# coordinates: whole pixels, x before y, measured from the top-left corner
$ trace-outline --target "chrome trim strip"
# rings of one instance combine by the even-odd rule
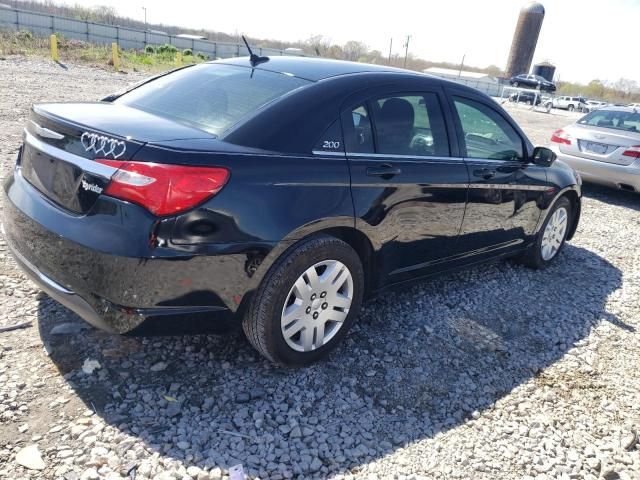
[[[523,165],[528,163],[523,160],[502,160],[494,159],[474,158],[466,157],[465,160],[467,164],[471,165],[475,165],[487,163],[495,164],[510,165]]]
[[[440,161],[457,161],[455,162],[463,161],[463,158],[459,157],[424,156],[404,155],[379,154],[375,153],[355,153],[347,152],[346,155],[351,157],[362,158],[382,158],[399,159],[403,159],[421,161],[435,160]]]
[[[68,152],[43,142],[27,131],[25,129],[25,143],[42,152],[53,157],[74,165],[86,172],[109,179],[117,170],[116,168],[96,162]]]
[[[407,186],[407,184],[399,183],[391,181],[386,181],[383,183],[367,183],[351,184],[352,188],[402,188]],[[470,186],[466,183],[459,183],[455,184],[449,183],[430,183],[425,182],[417,184],[422,188],[431,189],[443,188],[450,189],[466,189]]]
[[[546,186],[531,185],[517,184],[485,184],[471,183],[468,188],[475,189],[480,189],[513,190],[542,191],[546,191],[550,187]]]
[[[346,156],[345,152],[324,151],[320,151],[314,150],[311,152],[315,155],[335,156],[339,156],[342,157]]]
[[[29,121],[33,127],[36,134],[41,137],[53,139],[58,140],[65,138],[65,136],[59,133],[43,127],[36,123],[32,120]]]

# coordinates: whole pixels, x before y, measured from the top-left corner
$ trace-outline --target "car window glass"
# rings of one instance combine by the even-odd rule
[[[521,137],[505,119],[493,109],[481,103],[472,100],[454,97],[454,102],[462,127],[467,154],[471,158],[481,158],[501,160],[523,160],[523,149]]]
[[[188,124],[213,134],[219,135],[245,117],[251,114],[264,105],[275,100],[293,90],[312,83],[299,78],[263,70],[253,70],[238,66],[215,64],[202,64],[180,70],[159,78],[137,88],[119,98],[115,102],[133,107],[169,119]]]
[[[635,132],[640,132],[640,113],[622,111],[604,110],[600,109],[590,113],[577,122],[580,124],[598,127]]]
[[[350,153],[374,153],[374,148],[371,122],[368,110],[364,104],[360,104],[354,108],[346,111],[342,116],[343,120],[344,138],[346,151]]]
[[[432,93],[411,95],[397,95],[378,98],[373,101],[375,131],[377,140],[377,152],[382,154],[420,156],[450,156],[445,124],[437,94]]]

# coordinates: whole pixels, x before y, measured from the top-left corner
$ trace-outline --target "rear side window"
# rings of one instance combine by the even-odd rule
[[[374,147],[371,120],[365,104],[360,104],[344,113],[342,117],[343,122],[345,148],[348,153],[374,153]]]
[[[600,109],[590,113],[577,122],[583,125],[633,132],[640,132],[640,113],[622,111],[604,110]]]
[[[377,141],[377,152],[381,154],[415,156],[449,156],[449,149],[445,123],[437,95],[433,93],[425,93],[417,95],[396,95],[379,98],[372,102],[374,110],[374,122]]]
[[[122,96],[116,102],[199,128],[215,135],[219,135],[255,110],[293,90],[311,83],[306,80],[282,74],[236,66],[217,64],[205,64],[187,68],[159,78]]]
[[[467,157],[472,158],[503,160],[523,160],[523,146],[521,137],[511,125],[497,112],[491,108],[479,102],[454,96],[454,101],[463,131]]]

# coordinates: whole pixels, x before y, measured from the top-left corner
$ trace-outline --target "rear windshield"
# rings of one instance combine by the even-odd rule
[[[295,89],[312,82],[284,74],[236,66],[217,64],[203,64],[175,72],[152,81],[120,97],[116,102],[137,108],[144,111],[194,126],[215,135],[219,135],[255,110]]]
[[[577,122],[580,124],[598,127],[635,132],[640,132],[640,113],[623,111],[606,110],[600,109],[590,113]]]

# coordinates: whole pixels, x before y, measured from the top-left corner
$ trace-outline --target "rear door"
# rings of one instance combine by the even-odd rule
[[[459,95],[452,97],[453,109],[456,114],[456,121],[459,131],[460,147],[469,171],[470,180],[468,200],[464,221],[456,250],[460,254],[494,255],[521,247],[534,232],[541,212],[538,206],[543,204],[540,200],[549,186],[544,168],[527,162],[526,143],[518,131],[504,115],[487,101]]]
[[[422,275],[442,268],[458,235],[464,214],[468,177],[466,167],[448,133],[452,126],[450,114],[442,107],[446,104],[442,91],[434,89],[408,92],[391,91],[355,101],[346,108],[342,116],[346,152],[351,169],[353,197],[357,226],[367,234],[377,250],[382,281],[392,283]]]

